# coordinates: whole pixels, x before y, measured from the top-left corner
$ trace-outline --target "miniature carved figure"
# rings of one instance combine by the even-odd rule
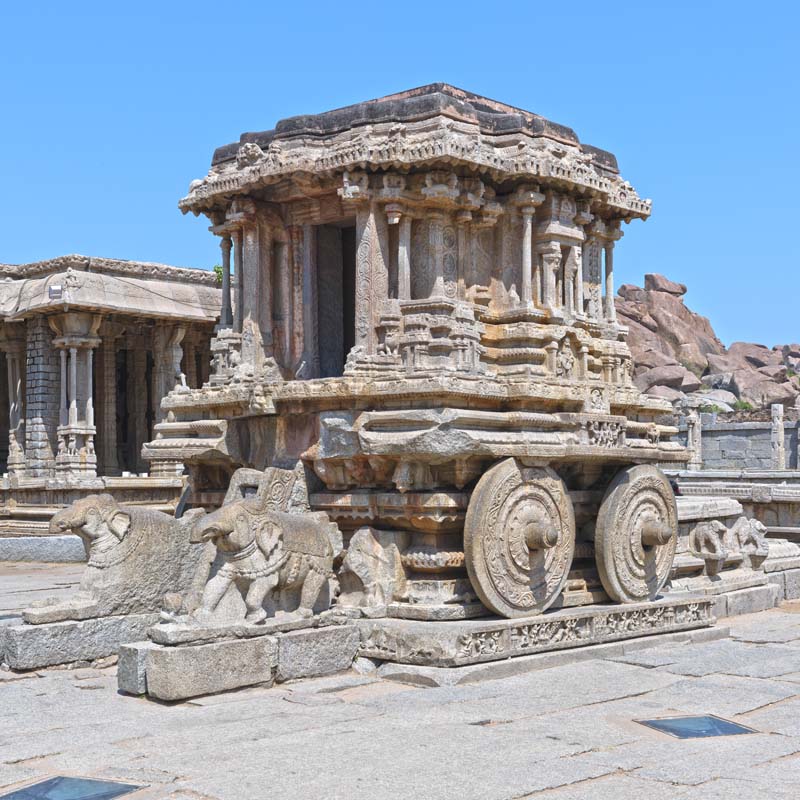
[[[769,554],[769,545],[767,539],[767,529],[759,520],[740,517],[731,530],[731,536],[738,545],[740,551],[751,569],[758,569]]]
[[[728,556],[728,549],[727,545],[728,531],[727,527],[719,520],[710,520],[699,523],[693,531],[690,540],[690,545],[693,553],[706,562],[706,573],[710,576],[718,575],[722,569]]]

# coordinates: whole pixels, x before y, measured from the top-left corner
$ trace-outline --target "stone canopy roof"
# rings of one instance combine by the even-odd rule
[[[0,265],[0,320],[11,321],[23,319],[34,314],[68,310],[83,310],[180,321],[215,322],[220,310],[221,292],[214,273],[202,270],[174,267],[162,264],[72,255],[67,255],[44,261],[20,265]]]
[[[552,179],[606,202],[615,213],[627,219],[649,216],[651,202],[641,200],[630,185],[620,178],[616,159],[611,153],[580,142],[573,130],[536,114],[442,83],[436,83],[326,112],[283,119],[270,131],[242,133],[239,141],[216,149],[207,178],[192,183],[189,195],[178,204],[184,212],[201,213],[222,205],[233,195],[255,190],[302,172],[320,176],[366,167],[407,170],[442,162],[491,175],[498,181],[513,179],[544,181]]]

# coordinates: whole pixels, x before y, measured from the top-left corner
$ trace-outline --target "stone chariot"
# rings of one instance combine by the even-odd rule
[[[307,512],[325,512],[343,534],[344,554],[334,563],[342,589],[337,605],[363,617],[432,621],[496,615],[513,619],[597,602],[640,603],[656,599],[670,574],[679,527],[672,487],[658,466],[684,463],[687,451],[674,441],[669,403],[643,395],[633,386],[631,355],[614,306],[613,253],[624,223],[649,217],[650,207],[619,174],[614,155],[580,142],[572,130],[533,114],[441,83],[334,111],[283,120],[271,131],[244,134],[239,142],[216,150],[209,175],[193,183],[180,208],[208,217],[222,247],[223,305],[210,381],[202,389],[175,391],[163,403],[168,415],[144,450],[154,474],[170,474],[186,465],[191,475],[190,506],[218,507],[235,469],[302,468]]]

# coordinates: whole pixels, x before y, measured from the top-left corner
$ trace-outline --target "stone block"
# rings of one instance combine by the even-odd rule
[[[362,641],[359,655],[398,663],[445,667],[508,659],[538,653],[562,650],[635,638],[703,628],[715,624],[712,608],[713,598],[697,596],[670,598],[647,603],[562,609],[527,618],[505,619],[498,618],[452,621],[445,624],[438,622],[420,622],[400,619],[358,620],[354,623],[360,628]]]
[[[777,606],[781,598],[781,588],[769,583],[763,586],[755,587],[732,592],[726,595],[726,616],[735,616],[763,611]]]
[[[325,675],[348,669],[352,664],[360,644],[360,633],[357,627],[350,625],[339,625],[289,632],[278,636],[278,658],[277,681],[284,681],[292,679]]]
[[[0,537],[0,561],[15,562],[42,562],[77,563],[86,561],[86,551],[80,537],[72,535],[56,536],[20,536]]]
[[[778,587],[780,594],[779,601],[785,599],[786,595],[786,589],[785,574],[782,572],[776,572],[768,574],[768,584]]]
[[[800,569],[793,569],[791,570],[787,570],[783,573],[784,579],[784,600],[792,600],[800,598]]]
[[[264,636],[256,639],[242,640],[231,640],[207,644],[177,647],[155,646],[146,652],[146,686],[148,696],[167,701],[181,700],[202,695],[217,693],[259,684],[272,686],[278,661],[278,643],[276,637]]]
[[[159,646],[147,641],[142,641],[124,645],[119,649],[117,671],[118,686],[119,690],[127,694],[138,695],[146,694],[147,685],[146,680],[146,666],[148,652]]]
[[[37,625],[22,624],[3,627],[2,658],[12,669],[25,670],[80,661],[88,661],[117,654],[122,644],[144,639],[148,628],[158,621],[158,614],[139,614],[60,622]]]

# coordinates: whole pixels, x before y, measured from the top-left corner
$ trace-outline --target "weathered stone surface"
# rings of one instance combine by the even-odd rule
[[[787,570],[783,573],[784,581],[784,599],[789,600],[795,600],[800,598],[800,569],[790,569],[792,570]]]
[[[684,393],[678,389],[671,388],[667,386],[658,385],[648,389],[648,395],[669,401],[671,403],[685,399]]]
[[[722,389],[716,389],[702,393],[702,397],[708,404],[725,404],[732,407],[736,402],[738,398],[733,392]]]
[[[148,652],[158,646],[148,641],[141,641],[123,645],[119,648],[117,670],[117,678],[119,691],[135,695],[145,695],[147,690],[146,669]]]
[[[50,522],[51,531],[69,531],[80,535],[85,541],[89,559],[76,596],[66,600],[56,598],[39,602],[22,612],[25,621],[32,624],[52,623],[68,619],[84,619],[117,615],[149,613],[159,611],[166,593],[187,591],[196,572],[202,548],[189,542],[189,527],[193,521],[193,514],[179,521],[157,511],[119,505],[110,494],[88,496],[56,514]]]
[[[34,562],[67,563],[78,563],[86,561],[86,550],[80,538],[76,536],[69,535],[65,536],[12,536],[6,537],[0,536],[0,561],[9,562],[25,561]]]
[[[0,630],[0,644],[2,648],[2,659],[13,669],[36,669],[41,667],[78,661],[88,661],[116,654],[123,643],[145,639],[148,628],[155,624],[158,617],[154,614],[131,614],[123,616],[113,616],[77,621],[67,621],[38,625],[24,624],[5,626]]]
[[[627,284],[620,289],[617,310],[630,329],[629,341],[634,359],[636,386],[650,394],[683,404],[684,399],[663,391],[661,387],[689,394],[698,390],[703,385],[731,392],[734,396],[714,402],[725,413],[736,411],[736,401],[740,400],[758,408],[767,407],[773,403],[792,404],[800,391],[800,387],[787,377],[789,368],[796,373],[800,359],[793,355],[792,346],[779,346],[771,349],[759,344],[736,342],[727,350],[716,336],[709,321],[688,309],[682,302],[686,287],[657,275],[646,275],[644,289]],[[678,366],[688,371],[684,379],[679,380]],[[692,397],[690,405],[696,404]]]
[[[687,287],[683,284],[672,281],[660,274],[649,273],[644,275],[645,286],[645,290],[650,291],[665,292],[679,297],[687,293]]]
[[[280,681],[325,675],[351,668],[360,645],[360,631],[353,625],[341,625],[298,631],[281,634],[278,638],[278,659],[276,680]]]
[[[678,645],[685,646],[728,638],[729,631],[727,627],[715,626],[688,631],[649,637],[639,637],[618,642],[590,645],[579,648],[522,656],[510,659],[453,667],[437,667],[387,662],[378,667],[377,674],[382,679],[419,686],[456,686],[513,677],[536,671],[560,668],[576,663],[598,659],[616,659],[633,662],[635,654],[644,651],[647,657],[652,649],[657,652],[662,648],[668,648]]]
[[[648,603],[561,610],[534,617],[511,620],[476,620],[454,621],[447,624],[401,620],[356,620],[362,636],[360,655],[400,663],[434,666],[452,666],[498,660],[535,653],[566,649],[604,642],[618,641],[640,636],[706,627],[714,623],[710,599],[698,597],[678,600],[670,599]]]
[[[255,685],[272,685],[278,661],[278,641],[273,637],[266,636],[255,639],[229,641],[180,647],[155,646],[145,652],[147,694],[151,697],[168,701],[173,701]]]
[[[744,589],[730,593],[725,596],[724,612],[718,611],[720,617],[730,617],[762,611],[773,608],[780,602],[782,593],[779,587],[772,584]]]
[[[728,353],[729,357],[740,362],[745,362],[757,368],[780,365],[782,362],[782,355],[779,351],[772,350],[763,345],[744,342],[735,342],[728,348]]]
[[[680,365],[674,365],[670,366],[655,367],[644,372],[636,376],[635,381],[636,385],[643,391],[647,391],[652,387],[657,385],[664,386],[675,389],[681,389],[687,377],[688,370]],[[700,384],[698,380],[698,389]]]

